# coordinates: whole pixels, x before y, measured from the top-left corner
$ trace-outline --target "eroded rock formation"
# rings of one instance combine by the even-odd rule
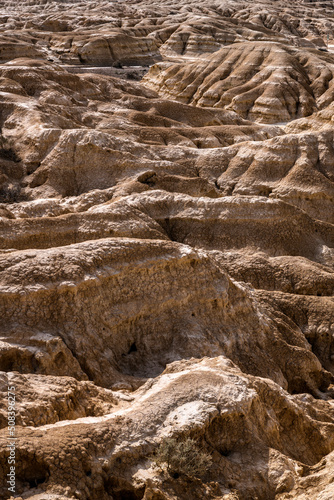
[[[334,408],[334,155],[333,142],[334,8],[327,2],[249,2],[222,0],[171,2],[126,1],[12,0],[0,1],[0,391],[0,488],[0,498],[10,498],[6,477],[8,469],[7,387],[16,387],[16,497],[34,500],[133,500],[212,499],[233,500],[329,500],[333,498]],[[213,466],[201,479],[168,475],[153,467],[154,452],[165,436],[192,437],[212,456]]]

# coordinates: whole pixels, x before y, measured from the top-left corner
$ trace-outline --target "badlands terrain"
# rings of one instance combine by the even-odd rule
[[[118,1],[104,0],[0,0],[0,8],[0,444],[0,499],[9,499],[7,387],[15,387],[16,406],[15,455],[15,498],[36,500],[333,500],[334,494],[334,6],[332,1],[280,0],[167,0]],[[212,458],[212,465],[201,477],[173,476],[154,467],[154,455],[164,437],[191,438]]]

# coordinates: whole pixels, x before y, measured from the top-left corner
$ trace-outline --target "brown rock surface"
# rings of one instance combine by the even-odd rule
[[[16,407],[15,454],[16,498],[35,500],[214,500],[329,500],[333,499],[334,407],[334,245],[333,54],[334,10],[330,2],[186,0],[182,2],[45,0],[2,0],[0,10],[0,498],[11,498],[6,481],[9,470],[8,387],[15,387]],[[154,454],[164,437],[193,438],[212,458],[213,465],[200,479],[154,469]]]

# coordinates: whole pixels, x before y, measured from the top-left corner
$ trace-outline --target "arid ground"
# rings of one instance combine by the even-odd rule
[[[334,500],[334,5],[332,1],[280,0],[122,0],[1,0],[0,15],[0,498],[47,500]],[[156,450],[167,436],[181,441],[191,437],[212,459],[212,466],[195,477],[154,467]],[[13,459],[12,479],[15,489],[10,490],[10,452]],[[15,428],[8,415],[15,412]]]

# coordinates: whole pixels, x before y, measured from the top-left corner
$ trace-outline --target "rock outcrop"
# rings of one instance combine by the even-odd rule
[[[0,498],[10,498],[7,481],[9,471],[8,386],[15,394],[15,498],[35,500],[203,500],[330,500],[334,496],[332,477],[334,445],[334,248],[333,51],[334,9],[329,3],[270,1],[264,3],[235,1],[131,2],[60,0],[0,0],[0,296]],[[212,467],[197,478],[156,469],[154,456],[165,437],[192,438],[212,459]]]

